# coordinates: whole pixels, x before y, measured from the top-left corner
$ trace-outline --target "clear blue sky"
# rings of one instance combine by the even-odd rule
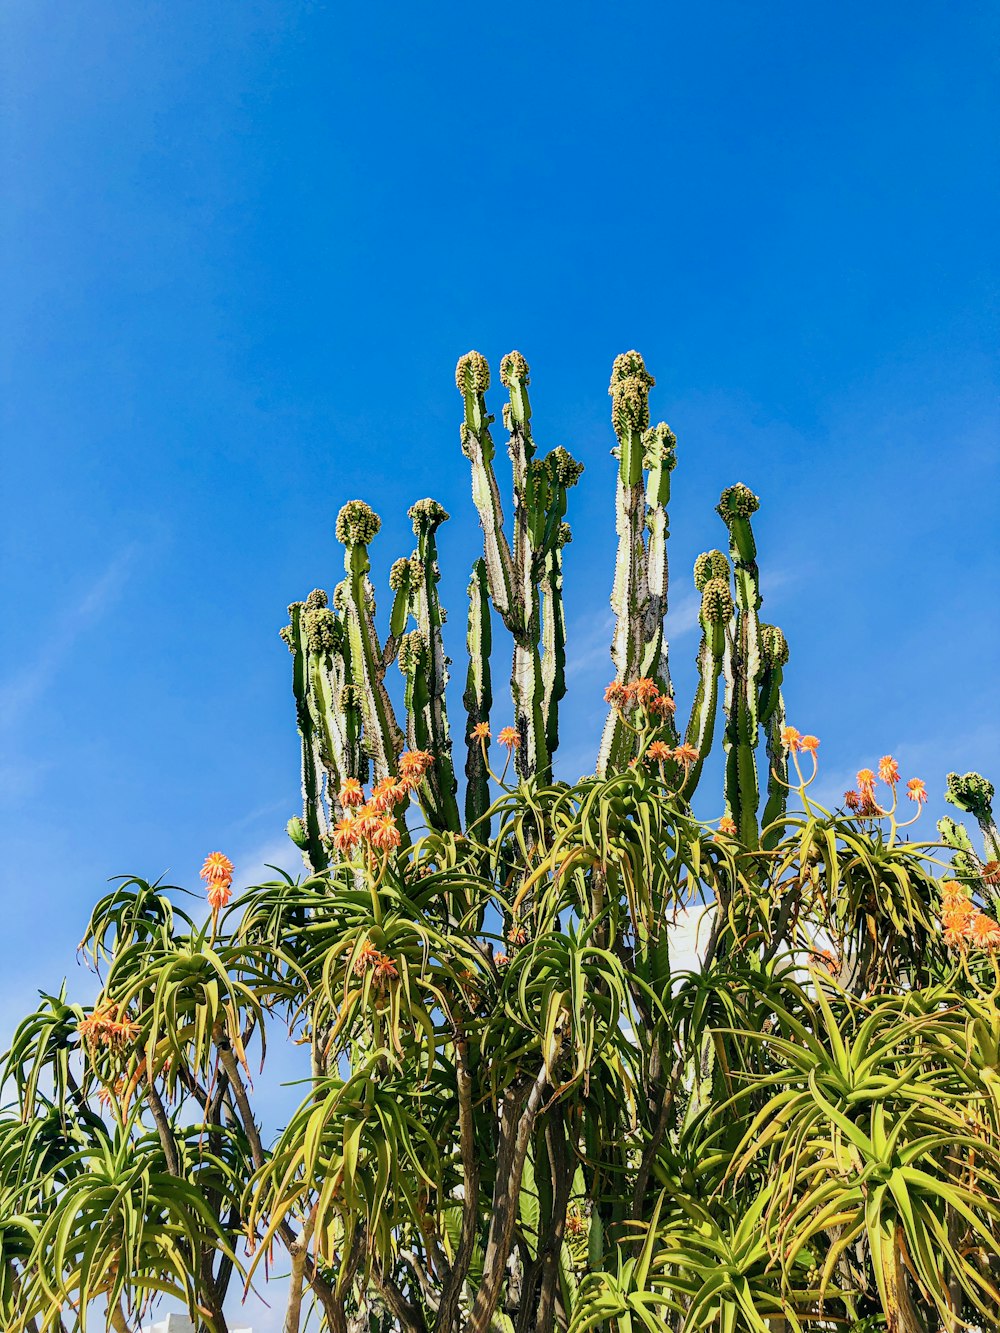
[[[890,750],[938,796],[948,769],[978,767],[998,778],[997,452],[998,10],[988,3],[666,3],[502,6],[240,2],[8,0],[2,22],[4,205],[2,620],[7,629],[0,686],[5,944],[0,1027],[68,969],[90,905],[114,872],[193,882],[203,854],[219,846],[252,875],[266,858],[296,865],[281,828],[297,806],[297,756],[287,654],[276,636],[288,601],[340,577],[332,522],[343,500],[363,496],[383,515],[376,574],[411,547],[406,506],[430,493],[454,515],[440,536],[454,656],[461,657],[465,579],[479,539],[458,432],[455,358],[475,346],[494,361],[515,346],[532,362],[536,436],[545,448],[565,443],[587,466],[570,513],[577,533],[566,568],[574,670],[563,743],[569,777],[588,770],[599,723],[614,535],[608,373],[615,353],[637,346],[658,380],[652,409],[680,438],[671,517],[676,674],[684,708],[692,677],[691,559],[726,535],[712,509],[724,484],[743,479],[763,497],[757,528],[767,608],[793,646],[787,693],[791,720],[823,737],[824,774],[839,791],[856,768]]]

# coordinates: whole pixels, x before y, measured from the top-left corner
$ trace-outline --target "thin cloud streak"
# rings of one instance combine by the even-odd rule
[[[0,682],[0,727],[10,728],[44,695],[58,674],[77,641],[91,626],[99,621],[121,593],[140,549],[140,543],[132,542],[118,552],[72,608],[58,617],[58,627],[42,645],[37,657],[26,667]]]

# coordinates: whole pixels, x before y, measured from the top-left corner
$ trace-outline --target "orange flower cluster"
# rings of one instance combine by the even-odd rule
[[[373,983],[377,989],[382,990],[392,981],[398,979],[398,972],[394,960],[374,947],[370,941],[366,940],[354,961],[353,969],[354,975],[361,976],[370,971],[373,975]]]
[[[520,947],[527,943],[528,939],[528,932],[523,926],[517,925],[512,925],[508,930],[506,936],[507,943],[515,947]]]
[[[501,729],[497,736],[497,740],[500,745],[504,746],[510,750],[514,750],[520,748],[520,737],[517,731],[514,727],[509,726]]]
[[[624,712],[634,704],[644,709],[650,716],[663,718],[673,715],[676,709],[675,701],[669,696],[662,693],[654,679],[642,676],[629,684],[613,681],[607,687],[604,694],[605,701],[619,711]]]
[[[385,854],[398,847],[402,841],[394,811],[407,800],[434,764],[433,756],[428,751],[414,750],[400,754],[397,776],[383,778],[373,786],[371,796],[367,798],[360,782],[354,778],[345,779],[338,793],[339,802],[346,814],[334,827],[331,837],[335,849],[343,855],[350,855],[360,844]]]
[[[900,781],[899,763],[890,755],[884,755],[878,763],[878,777],[871,768],[862,768],[856,775],[857,788],[845,792],[844,798],[845,804],[852,813],[863,818],[876,818],[884,815],[888,812],[879,804],[875,797],[876,781],[880,780],[892,789],[894,801],[896,789]],[[907,798],[919,808],[927,802],[926,786],[922,779],[912,778],[906,781]]]
[[[672,750],[664,741],[654,741],[649,747],[646,753],[648,759],[658,764],[671,760],[679,764],[686,770],[699,759],[699,751],[686,741]]]
[[[136,1039],[142,1030],[140,1024],[129,1018],[127,1014],[119,1019],[117,1006],[113,1004],[105,1004],[95,1008],[90,1015],[79,1022],[77,1026],[81,1037],[91,1046],[104,1045],[118,1052]]]
[[[729,816],[724,816],[719,822],[719,826],[718,830],[720,834],[728,836],[735,836],[737,832],[737,826],[734,820]]]
[[[815,754],[820,744],[820,739],[811,734],[803,735],[794,727],[786,726],[781,729],[780,737],[783,748],[793,753],[804,752]]]
[[[200,877],[206,881],[208,900],[214,916],[229,903],[232,896],[232,880],[234,866],[230,859],[220,852],[213,852],[207,856],[200,872]]]
[[[969,947],[988,949],[1000,949],[1000,925],[977,907],[970,897],[966,888],[956,881],[946,881],[942,887],[942,912],[941,916],[944,942],[948,948],[962,952]]]

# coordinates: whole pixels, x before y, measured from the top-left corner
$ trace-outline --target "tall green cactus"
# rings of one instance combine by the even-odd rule
[[[561,628],[561,580],[558,550],[565,540],[566,493],[578,481],[582,468],[562,447],[536,461],[528,393],[529,367],[523,356],[515,351],[502,358],[500,374],[509,396],[503,412],[513,476],[513,542],[508,541],[498,483],[493,465],[495,447],[489,427],[495,419],[488,413],[485,396],[490,384],[489,365],[480,353],[473,351],[460,358],[456,370],[456,384],[462,394],[465,408],[461,431],[462,450],[471,463],[473,496],[483,529],[486,584],[492,604],[514,641],[511,689],[518,743],[516,765],[520,777],[549,777],[558,733],[549,716],[563,684],[565,665],[565,638]],[[543,625],[543,601],[552,622]]]
[[[388,576],[392,598],[386,642],[379,641],[368,549],[381,524],[369,505],[355,499],[340,509],[336,534],[345,547],[345,579],[335,588],[332,607],[319,589],[290,608],[291,624],[282,632],[293,654],[293,683],[302,749],[304,814],[289,821],[289,833],[313,870],[329,863],[332,827],[344,816],[340,795],[345,780],[376,781],[396,774],[402,746],[430,753],[434,762],[419,782],[418,797],[430,827],[457,832],[462,829],[446,704],[448,669],[442,630],[446,617],[438,597],[438,530],[448,516],[438,502],[423,499],[410,508],[417,549],[394,563]],[[502,410],[512,467],[512,532],[507,536],[486,402],[491,373],[484,357],[472,351],[459,360],[455,380],[463,396],[462,448],[471,465],[473,497],[481,522],[485,548],[470,577],[467,631],[465,829],[476,838],[488,837],[489,775],[485,756],[493,698],[490,660],[493,609],[514,640],[511,686],[519,777],[549,781],[559,738],[559,705],[566,692],[567,645],[563,594],[563,550],[572,537],[566,516],[568,494],[583,468],[561,447],[540,458],[532,435],[528,362],[516,351],[501,359],[500,376],[509,398]],[[744,485],[726,489],[717,509],[729,528],[734,597],[726,555],[712,550],[695,561],[695,586],[701,597],[698,683],[684,735],[682,801],[693,799],[718,726],[720,679],[725,679],[723,742],[727,755],[724,799],[744,843],[757,846],[759,796],[756,757],[763,736],[770,774],[764,824],[774,821],[784,809],[787,762],[781,739],[784,711],[780,686],[789,650],[779,629],[759,622],[760,593],[751,517],[759,502]],[[618,549],[611,601],[616,618],[611,653],[620,686],[648,677],[673,704],[665,625],[668,590],[669,501],[677,441],[667,425],[649,426],[649,393],[654,381],[637,351],[616,357],[610,387],[617,459],[616,518]],[[616,706],[604,727],[597,772],[619,772],[637,756],[636,733]],[[394,659],[402,672],[405,731],[397,722],[384,677]],[[660,737],[675,745],[679,739],[670,708],[658,713]]]
[[[665,423],[649,430],[649,390],[655,383],[638,351],[630,351],[615,358],[609,391],[612,398],[612,422],[617,439],[618,478],[616,492],[616,523],[618,546],[611,603],[616,619],[611,651],[617,682],[624,684],[644,675],[652,678],[666,697],[673,698],[663,623],[667,608],[668,576],[666,544],[669,533],[667,509],[670,492],[670,474],[676,463],[676,438]],[[635,738],[617,709],[608,714],[598,758],[598,772],[602,775],[626,765],[635,753]]]
[[[976,771],[962,775],[951,773],[947,775],[945,799],[951,804],[973,816],[979,825],[983,839],[983,857],[977,856],[965,825],[946,817],[939,821],[938,828],[943,842],[953,850],[953,864],[957,877],[983,893],[994,909],[1000,905],[1000,837],[992,808],[994,785]]]

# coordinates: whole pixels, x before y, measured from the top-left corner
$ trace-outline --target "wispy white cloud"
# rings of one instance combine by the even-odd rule
[[[32,659],[16,672],[0,682],[0,727],[9,728],[45,694],[67,659],[80,636],[101,618],[121,593],[140,549],[139,543],[133,541],[119,551],[73,606],[63,610],[51,621],[55,626]]]

